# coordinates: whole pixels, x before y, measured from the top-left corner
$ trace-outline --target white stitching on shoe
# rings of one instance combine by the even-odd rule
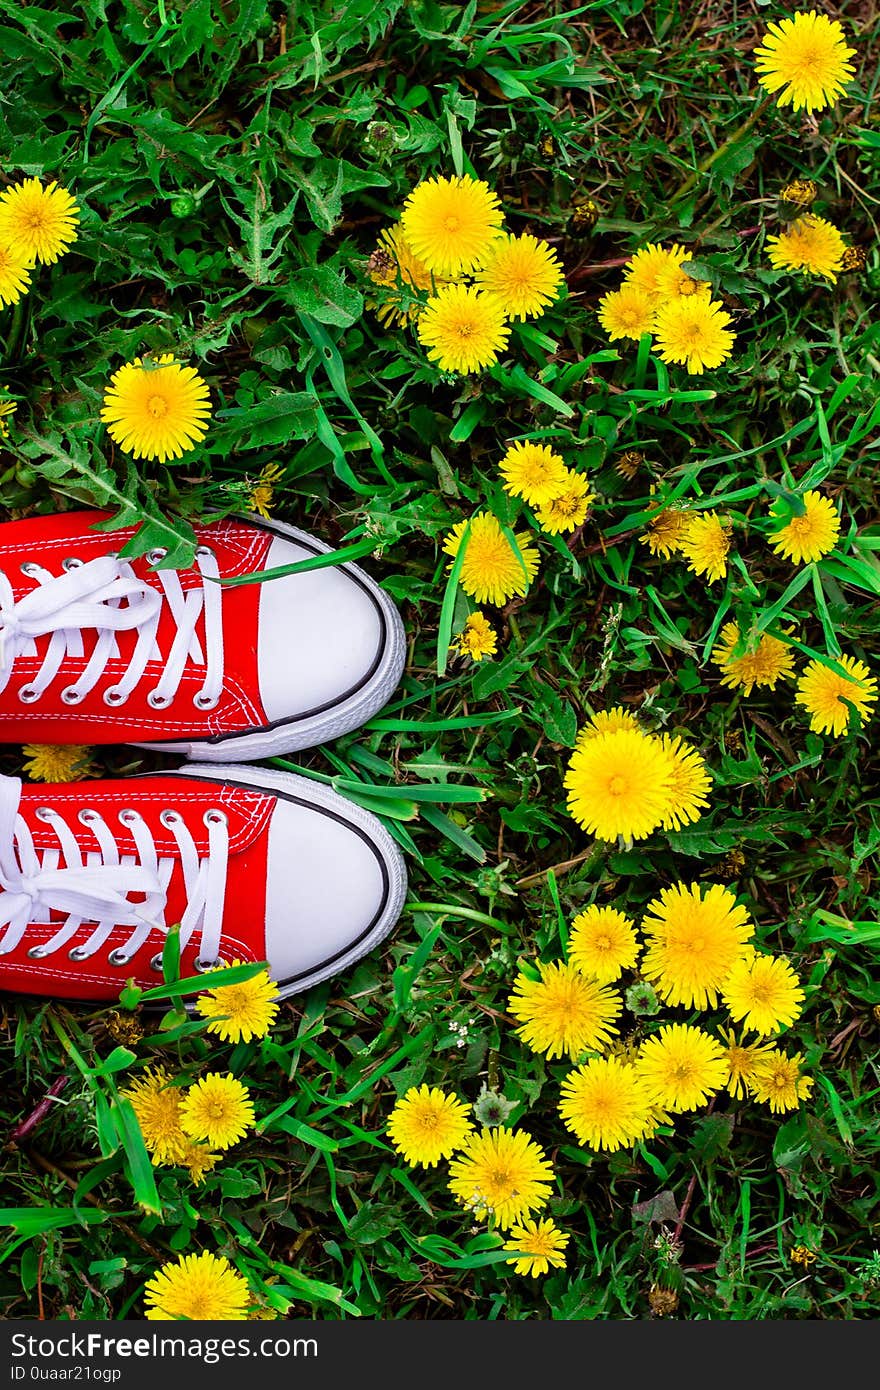
[[[164,672],[150,694],[164,704],[171,702],[179,688],[188,660],[204,668],[204,677],[197,698],[205,702],[203,708],[215,707],[223,691],[224,653],[219,567],[213,549],[200,545],[195,562],[201,581],[200,587],[184,589],[177,569],[155,571],[159,590],[138,579],[130,564],[116,557],[100,556],[56,576],[34,561],[20,567],[37,584],[16,603],[9,577],[0,569],[0,692],[8,685],[16,658],[36,655],[35,638],[50,637],[40,669],[19,692],[28,691],[27,704],[38,701],[59,672],[65,657],[84,658],[83,630],[97,633],[94,647],[81,674],[65,690],[80,699],[93,688],[119,654],[115,634],[124,630],[137,631],[136,645],[124,674],[103,691],[104,702],[114,707],[123,705],[144,675],[149,660],[164,660]],[[163,602],[169,608],[177,628],[165,657],[157,651],[156,640]],[[204,614],[205,652],[196,634],[197,623]]]
[[[124,808],[117,815],[134,840],[139,863],[129,855],[121,856],[114,832],[98,812],[91,814],[84,829],[98,847],[84,853],[75,833],[56,809],[43,809],[39,819],[51,827],[60,847],[44,850],[40,860],[28,825],[20,814],[21,780],[0,776],[0,937],[0,958],[16,949],[32,924],[57,926],[54,936],[31,949],[42,958],[68,945],[84,925],[94,925],[94,931],[70,951],[72,958],[84,961],[104,948],[110,965],[126,965],[154,933],[167,934],[165,915],[168,887],[175,870],[182,871],[187,905],[180,922],[180,949],[198,932],[198,957],[211,960],[219,957],[230,837],[225,814],[205,815],[209,849],[202,859],[183,818],[166,825],[176,841],[177,855],[159,857],[150,827],[138,812]],[[122,946],[109,950],[110,935],[119,927],[134,928]],[[141,895],[144,901],[132,902],[131,895]],[[62,923],[52,913],[67,915]]]

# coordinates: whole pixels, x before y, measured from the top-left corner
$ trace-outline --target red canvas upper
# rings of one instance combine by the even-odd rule
[[[73,709],[66,708],[60,694],[84,672],[96,640],[96,632],[83,628],[83,655],[66,655],[48,689],[33,703],[24,703],[18,693],[38,675],[49,645],[49,636],[36,637],[36,655],[16,657],[11,679],[0,694],[0,741],[48,743],[52,744],[169,741],[189,737],[204,738],[265,725],[267,719],[260,699],[257,671],[259,583],[223,588],[224,673],[221,699],[213,709],[200,709],[194,702],[204,683],[205,668],[188,659],[171,706],[161,710],[152,709],[146,697],[159,684],[177,627],[167,602],[163,602],[156,642],[161,658],[150,660],[138,685],[122,706],[107,705],[103,693],[125,676],[138,635],[132,630],[117,633],[119,656],[109,658],[96,684]],[[21,573],[21,564],[36,564],[55,575],[63,575],[62,561],[69,558],[85,562],[121,549],[137,528],[101,532],[91,529],[108,514],[94,511],[79,511],[0,523],[0,567],[11,586],[16,604],[39,585],[36,579]],[[200,543],[213,549],[222,577],[245,575],[262,569],[273,536],[237,518],[194,527]],[[162,586],[148,557],[129,561],[136,577],[162,594]],[[177,572],[185,592],[202,587],[203,579],[197,567]],[[204,612],[195,630],[204,652]]]
[[[219,959],[249,962],[266,959],[265,916],[268,826],[277,798],[265,792],[168,775],[65,785],[23,786],[19,808],[42,861],[45,852],[60,851],[59,837],[51,823],[38,814],[43,807],[58,812],[76,838],[78,853],[92,858],[98,878],[102,856],[98,838],[87,817],[95,811],[111,831],[121,857],[128,856],[131,863],[143,862],[124,813],[134,810],[143,820],[161,859],[174,861],[163,915],[167,928],[179,923],[188,905],[176,836],[162,823],[162,811],[181,815],[202,861],[209,851],[205,814],[221,812],[229,839]],[[164,931],[153,929],[140,949],[124,964],[112,965],[110,952],[126,947],[132,936],[132,926],[114,927],[106,942],[86,960],[71,959],[70,950],[86,945],[96,923],[85,923],[61,946],[37,959],[27,953],[49,941],[67,921],[67,913],[53,910],[50,923],[28,925],[20,943],[10,953],[0,954],[0,989],[88,1000],[115,1000],[129,976],[148,989],[162,983],[161,971],[151,967],[151,961],[163,951]],[[202,937],[197,929],[181,955],[181,976],[192,976]],[[60,868],[72,867],[62,854]],[[6,928],[0,925],[0,952]]]

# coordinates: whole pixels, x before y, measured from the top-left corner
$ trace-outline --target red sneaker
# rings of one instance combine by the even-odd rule
[[[162,949],[169,926],[180,923],[181,975],[189,978],[221,961],[267,961],[281,997],[297,993],[348,968],[387,936],[400,914],[406,889],[405,867],[396,845],[375,817],[304,777],[247,766],[208,768],[190,765],[166,774],[76,784],[23,786],[17,778],[0,779],[0,989],[90,1001],[114,1001],[129,977],[147,989],[161,983]]]
[[[314,746],[360,726],[388,701],[401,676],[406,650],[402,623],[392,600],[358,567],[348,562],[261,583],[225,587],[214,581],[279,567],[329,552],[330,547],[282,523],[230,518],[196,528],[200,544],[192,569],[160,569],[163,550],[130,562],[116,557],[136,527],[106,533],[90,529],[107,514],[83,511],[0,523],[0,741],[88,744],[130,742],[215,762],[257,759]]]

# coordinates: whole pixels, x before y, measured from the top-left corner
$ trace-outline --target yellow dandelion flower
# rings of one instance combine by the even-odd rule
[[[810,207],[816,199],[819,191],[818,184],[812,180],[799,178],[793,180],[782,188],[779,195],[780,200],[794,207],[799,207],[805,209]]]
[[[491,1218],[497,1227],[504,1230],[521,1223],[524,1217],[544,1206],[550,1196],[553,1172],[542,1148],[524,1131],[495,1127],[467,1137],[461,1152],[451,1160],[449,1189],[460,1205],[471,1211],[477,1219]]]
[[[749,950],[747,944],[754,934],[754,927],[744,906],[737,904],[735,895],[723,885],[679,882],[661,891],[659,895],[648,903],[641,929],[648,945],[641,962],[641,972],[655,987],[666,1003],[689,1008],[715,1007],[721,990],[734,966]]]
[[[834,283],[841,268],[845,247],[843,238],[837,228],[827,220],[808,213],[793,223],[782,233],[766,238],[766,248],[770,262],[774,269],[786,269],[819,275]]]
[[[476,664],[488,656],[495,656],[497,649],[497,635],[483,613],[477,610],[466,619],[464,627],[454,640],[460,655],[470,657]]]
[[[608,293],[599,300],[598,320],[611,342],[623,339],[639,340],[644,334],[651,332],[653,324],[653,301],[643,288],[632,282],[625,282],[619,289]]]
[[[668,805],[661,823],[662,828],[677,830],[698,820],[709,804],[706,794],[711,786],[711,779],[704,761],[698,751],[679,737],[662,735],[661,743],[670,760],[670,788]]]
[[[395,1104],[388,1119],[387,1132],[392,1144],[410,1166],[431,1167],[461,1148],[473,1129],[469,1116],[470,1107],[438,1088],[423,1084],[419,1087],[411,1087]]]
[[[181,1255],[177,1261],[164,1264],[147,1283],[144,1290],[145,1316],[146,1320],[247,1321],[247,1309],[250,1297],[247,1283],[226,1258],[203,1251],[197,1254]]]
[[[210,408],[208,387],[195,370],[178,364],[172,354],[162,354],[155,363],[137,358],[115,371],[106,390],[100,416],[113,440],[136,458],[149,458],[161,462],[181,457],[205,437]]]
[[[778,1049],[772,1049],[756,1066],[749,1084],[751,1092],[758,1101],[769,1105],[772,1112],[779,1113],[799,1108],[800,1101],[809,1099],[812,1091],[813,1079],[799,1074],[804,1055],[800,1053],[788,1056]]]
[[[805,995],[797,976],[788,961],[783,958],[754,953],[749,957],[741,958],[733,964],[721,991],[724,1003],[733,1020],[762,1037],[767,1037],[794,1023],[802,1012]]]
[[[30,258],[0,242],[0,307],[10,306],[19,300],[23,294],[27,294],[31,286],[31,277],[29,272],[33,262]]]
[[[835,659],[848,672],[847,677],[841,676],[815,659],[810,662],[798,680],[794,702],[805,708],[810,715],[810,729],[818,733],[830,733],[839,738],[849,729],[851,714],[850,705],[854,706],[864,723],[873,715],[872,706],[877,698],[877,682],[863,662],[849,656],[840,656]]]
[[[817,1254],[807,1246],[803,1245],[792,1247],[789,1253],[789,1258],[792,1263],[806,1270],[810,1268],[815,1262],[817,1258]]]
[[[796,564],[817,561],[832,551],[838,539],[840,531],[840,520],[832,501],[812,489],[802,495],[804,510],[801,516],[792,516],[769,537],[769,543],[776,553]]]
[[[642,734],[643,730],[636,716],[622,707],[618,706],[606,711],[598,711],[591,716],[588,722],[578,733],[575,746],[579,747],[599,734],[626,730]]]
[[[640,949],[633,922],[617,909],[593,904],[577,915],[572,922],[567,952],[568,961],[577,970],[601,984],[612,984],[627,969],[635,967]]]
[[[766,1057],[771,1050],[771,1046],[768,1042],[755,1041],[747,1044],[742,1038],[737,1039],[734,1030],[721,1027],[718,1031],[724,1044],[724,1050],[729,1073],[726,1085],[727,1092],[735,1099],[744,1099],[750,1092],[751,1083],[756,1068]]]
[[[255,1123],[253,1106],[246,1086],[229,1073],[225,1074],[210,1072],[189,1087],[181,1107],[181,1125],[186,1134],[195,1139],[205,1141],[214,1148],[225,1149],[238,1142]]]
[[[850,245],[845,247],[841,258],[840,267],[841,273],[860,273],[865,271],[868,257],[866,247],[859,245]]]
[[[427,356],[442,370],[466,374],[479,371],[495,363],[499,353],[506,347],[510,331],[506,324],[502,309],[496,300],[471,286],[449,284],[440,289],[427,303],[417,322],[417,337],[428,350]]]
[[[278,992],[266,969],[244,981],[222,984],[223,966],[218,973],[217,982],[197,995],[196,1010],[205,1018],[210,1020],[206,1031],[217,1035],[225,1042],[249,1041],[265,1037],[278,1014]],[[237,959],[230,961],[229,966],[242,965],[242,961]]]
[[[267,519],[271,519],[271,510],[274,499],[274,492],[275,486],[283,476],[284,470],[281,466],[275,463],[270,463],[263,468],[255,481],[250,485],[245,504],[247,511]]]
[[[182,1126],[181,1106],[183,1095],[181,1088],[173,1085],[167,1071],[162,1067],[148,1070],[129,1087],[119,1093],[130,1101],[138,1122],[145,1146],[150,1153],[153,1164],[177,1164],[183,1162],[189,1142]]]
[[[451,276],[475,271],[486,262],[500,233],[503,217],[497,196],[485,182],[465,176],[451,178],[434,177],[420,183],[408,194],[400,220],[400,226],[414,254],[435,274]]]
[[[212,1150],[206,1145],[190,1140],[184,1152],[178,1162],[187,1169],[193,1182],[197,1186],[203,1182],[206,1174],[213,1169],[221,1157],[221,1154]]]
[[[53,745],[25,744],[22,749],[24,770],[32,781],[52,783],[63,783],[75,781],[95,775],[92,760],[92,748],[85,745]]]
[[[650,243],[636,252],[629,260],[624,270],[625,283],[640,290],[655,303],[660,293],[660,281],[663,274],[676,269],[688,258],[688,252],[685,247],[677,243],[667,248],[658,243]]]
[[[37,262],[52,264],[67,251],[77,236],[76,227],[79,221],[79,208],[74,198],[54,181],[43,187],[37,178],[31,178],[12,186],[0,194],[0,242],[26,258],[30,264]]]
[[[730,523],[720,518],[715,511],[693,515],[680,542],[681,555],[686,559],[688,568],[698,576],[706,575],[709,582],[724,578],[727,572],[727,559],[731,542],[731,532]]]
[[[684,270],[681,262],[671,259],[659,269],[656,278],[656,292],[658,306],[674,300],[696,296],[701,296],[707,300],[711,294],[711,283],[693,277]],[[685,255],[684,260],[688,260],[690,255]]]
[[[541,529],[548,534],[556,534],[573,531],[584,522],[596,495],[590,491],[587,478],[573,470],[566,470],[567,474],[562,491],[551,500],[536,509],[536,518]]]
[[[524,596],[537,571],[540,558],[527,533],[516,533],[515,538],[519,553],[512,548],[494,514],[482,512],[471,517],[466,549],[459,580],[463,591],[478,602],[502,606],[514,595]],[[467,522],[457,524],[444,540],[443,550],[455,560]]]
[[[563,458],[554,452],[550,446],[537,444],[527,441],[515,441],[508,449],[498,465],[504,481],[504,490],[510,495],[521,498],[531,506],[543,506],[561,493],[567,484],[569,473]]]
[[[552,1219],[525,1219],[522,1224],[513,1225],[503,1249],[511,1254],[508,1263],[513,1264],[514,1273],[536,1277],[546,1274],[550,1268],[563,1268],[565,1264],[565,1248],[569,1240],[569,1235],[559,1230]]]
[[[669,760],[658,739],[627,729],[601,734],[580,744],[572,753],[564,779],[569,814],[586,832],[611,842],[619,836],[632,840],[647,838],[659,825],[667,809],[671,785]]]
[[[555,251],[544,241],[527,234],[517,236],[503,234],[493,242],[486,264],[475,275],[475,281],[483,291],[496,296],[508,318],[522,320],[542,314],[558,297],[563,280],[562,268]]]
[[[781,107],[791,105],[794,110],[818,111],[836,102],[856,73],[849,60],[857,51],[847,47],[845,32],[840,22],[812,9],[769,24],[761,44],[754,50],[759,83],[771,94],[779,93],[776,104]]]
[[[727,326],[733,320],[721,303],[704,294],[697,293],[661,304],[656,313],[654,328],[656,348],[662,362],[684,364],[690,375],[716,368],[730,357],[736,336]]]
[[[423,295],[432,293],[446,282],[445,278],[435,276],[414,252],[401,226],[397,224],[381,231],[376,247],[368,262],[367,272],[371,281],[386,291],[380,301],[368,300],[366,307],[375,310],[381,323],[405,325],[417,317],[423,306]]]
[[[675,507],[665,507],[655,514],[648,523],[646,531],[640,539],[642,544],[646,544],[653,555],[659,554],[664,560],[681,552],[681,546],[693,516],[689,510]]]
[[[707,1103],[711,1096],[726,1085],[729,1073],[727,1061],[721,1044],[701,1029],[690,1025],[673,1024],[663,1026],[657,1034],[650,1037],[642,1044],[635,1067],[653,1103],[674,1113],[696,1109]]]
[[[744,639],[736,622],[729,622],[722,627],[719,644],[712,649],[711,660],[722,672],[721,684],[731,689],[741,688],[747,698],[755,686],[765,686],[772,690],[780,679],[792,678],[795,674],[794,651],[788,643],[764,633]]]
[[[9,434],[9,422],[17,409],[17,403],[4,395],[0,399],[0,438],[8,438]]]
[[[622,1002],[618,994],[584,975],[572,964],[558,962],[549,964],[538,963],[541,980],[535,981],[520,973],[514,983],[514,990],[508,1001],[508,1010],[520,1023],[517,1033],[533,1051],[545,1053],[551,1059],[558,1056],[575,1057],[586,1051],[604,1049],[618,1032],[613,1021],[622,1011]]]
[[[561,1085],[559,1111],[565,1125],[574,1133],[581,1144],[597,1150],[613,1151],[631,1146],[646,1136],[654,1127],[653,1108],[649,1092],[637,1068],[613,1056],[594,1058],[568,1075]]]

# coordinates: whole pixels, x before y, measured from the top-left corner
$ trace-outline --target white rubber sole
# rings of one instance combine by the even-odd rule
[[[226,782],[256,789],[290,795],[328,811],[355,826],[369,838],[383,862],[387,875],[387,896],[381,914],[367,934],[356,942],[350,950],[291,982],[278,981],[279,998],[286,998],[305,991],[341,973],[375,949],[390,933],[401,915],[408,887],[406,867],[399,847],[376,817],[333,791],[307,778],[282,771],[236,765],[210,766],[195,762],[162,774],[177,775],[209,782]]]
[[[139,743],[134,746],[178,754],[198,762],[219,763],[260,760],[318,746],[360,727],[386,705],[399,684],[406,661],[406,638],[403,623],[395,604],[373,579],[354,563],[345,561],[338,567],[354,575],[369,592],[385,618],[386,642],[376,669],[363,686],[346,699],[316,714],[241,733],[221,735],[209,739]],[[333,548],[300,529],[275,521],[267,529],[281,536],[306,544],[328,554]]]

